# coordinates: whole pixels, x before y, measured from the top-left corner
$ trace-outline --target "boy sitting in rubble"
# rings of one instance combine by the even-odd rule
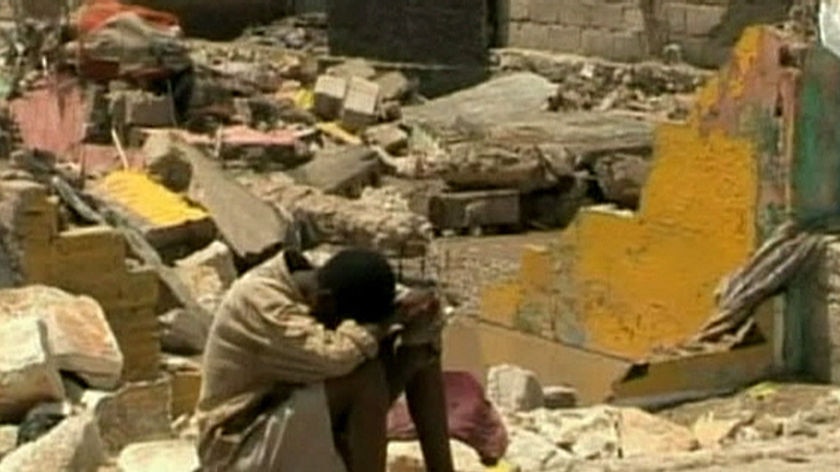
[[[413,293],[398,296],[395,277],[386,259],[378,253],[363,250],[344,250],[316,271],[300,253],[285,251],[248,273],[230,289],[216,316],[205,353],[201,397],[198,409],[200,429],[199,453],[202,471],[363,472],[386,471],[386,420],[390,405],[404,391],[416,426],[429,471],[446,472],[454,471],[448,442],[446,408],[440,362],[440,309],[433,295]]]

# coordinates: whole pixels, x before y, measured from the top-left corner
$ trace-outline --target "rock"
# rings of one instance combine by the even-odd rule
[[[571,387],[563,386],[550,386],[543,389],[544,406],[548,409],[556,409],[573,408],[577,406],[578,400],[578,394],[577,390]]]
[[[93,412],[104,442],[105,449],[110,454],[117,454],[125,447],[132,443],[173,439],[174,434],[171,428],[171,388],[168,379],[153,382],[135,383],[126,386],[116,393],[93,391],[86,392],[81,403],[89,410]]]
[[[629,208],[634,209],[638,207],[640,196],[650,171],[651,166],[649,162],[640,156],[626,155],[617,155],[599,159],[594,166],[599,185],[607,201],[618,205],[623,208]]]
[[[502,365],[491,368],[488,374],[487,390],[489,399],[501,410],[510,412],[529,411],[542,407],[544,403],[542,387],[534,373],[511,365]]]
[[[18,426],[12,425],[2,425],[0,428],[0,461],[2,461],[3,457],[7,455],[16,449],[18,430]]]
[[[316,82],[314,90],[314,103],[313,108],[315,113],[320,117],[326,120],[333,120],[339,117],[347,92],[348,82],[346,78],[329,75],[321,75]]]
[[[44,321],[51,354],[59,370],[75,373],[92,387],[104,389],[109,389],[117,386],[121,378],[124,360],[116,339],[102,309],[96,301],[86,296],[74,296],[58,289],[42,286],[33,286],[18,289],[0,290],[0,320],[29,316],[36,316]]]
[[[506,455],[506,461],[519,468],[523,471],[534,472],[559,469],[574,457],[568,452],[557,447],[541,435],[528,431],[519,429],[511,432],[511,442]]]
[[[46,323],[42,320],[31,316],[0,323],[0,422],[16,422],[22,419],[29,410],[39,403],[63,399],[64,391],[57,365],[50,351]]]
[[[699,446],[698,441],[689,429],[636,408],[628,408],[620,410],[619,428],[620,448],[624,458],[639,456],[653,456],[680,453],[696,450]]]
[[[102,443],[96,423],[91,414],[84,414],[68,418],[44,436],[36,441],[22,446],[4,458],[0,465],[0,472],[96,472],[105,459]]]
[[[120,472],[149,472],[153,471],[180,472],[193,472],[198,468],[199,463],[195,444],[187,441],[179,440],[149,442],[134,444],[127,447],[120,453],[117,465]]]
[[[174,192],[185,192],[189,187],[192,177],[192,166],[185,158],[182,152],[172,145],[172,139],[164,133],[152,133],[143,145],[143,154],[145,159],[146,171],[159,183]]]
[[[734,438],[740,428],[746,424],[745,419],[724,419],[716,418],[712,413],[701,417],[695,422],[692,428],[693,434],[701,447],[707,449],[713,449],[720,448],[725,442]]]
[[[341,123],[342,127],[351,132],[360,132],[377,122],[380,99],[380,92],[379,85],[368,80],[354,77],[349,82],[341,113]]]
[[[382,147],[385,151],[393,154],[397,154],[406,149],[408,145],[408,140],[409,136],[407,132],[402,129],[399,125],[392,123],[387,123],[368,128],[364,134],[365,142],[370,145]]]
[[[412,91],[412,83],[401,72],[396,71],[383,74],[374,80],[380,86],[381,96],[383,101],[401,101],[407,97]]]
[[[388,446],[388,472],[426,472],[426,468],[419,442],[415,441],[408,442],[390,442]],[[450,445],[456,472],[484,472],[486,468],[482,464],[477,453],[468,446],[456,440],[451,440]]]

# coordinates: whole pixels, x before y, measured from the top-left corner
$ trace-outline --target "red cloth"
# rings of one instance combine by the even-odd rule
[[[450,437],[471,446],[479,455],[485,465],[494,465],[505,455],[509,442],[507,432],[499,414],[487,399],[480,383],[468,372],[444,372],[444,381],[447,403],[448,425]],[[416,429],[404,400],[400,400],[391,410],[388,417],[388,437],[392,440],[417,440]]]
[[[98,28],[110,18],[117,14],[130,11],[135,13],[147,22],[153,25],[158,26],[162,29],[166,29],[181,26],[178,17],[172,14],[139,6],[130,5],[126,5],[117,0],[87,0],[80,10],[77,22],[79,34],[83,35],[94,31]]]

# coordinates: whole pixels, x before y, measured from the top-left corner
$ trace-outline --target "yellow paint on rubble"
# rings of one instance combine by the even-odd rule
[[[756,144],[745,138],[737,137],[707,124],[718,103],[741,95],[762,46],[761,29],[749,29],[734,51],[733,62],[699,92],[696,110],[687,124],[660,124],[654,138],[654,165],[643,192],[638,214],[600,208],[583,211],[546,258],[541,252],[526,251],[516,280],[483,291],[483,316],[492,320],[517,320],[525,304],[541,306],[558,339],[628,358],[642,358],[658,346],[674,345],[695,333],[714,311],[714,292],[721,279],[745,261],[757,244],[756,223],[759,182]]]
[[[203,210],[190,205],[186,200],[154,181],[145,174],[140,172],[126,171],[118,171],[110,174],[101,181],[97,188],[107,198],[120,205],[154,226],[159,227],[177,226],[185,223],[207,219],[209,215]]]

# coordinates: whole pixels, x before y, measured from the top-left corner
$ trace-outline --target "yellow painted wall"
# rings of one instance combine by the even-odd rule
[[[645,357],[655,347],[672,345],[694,334],[714,311],[714,291],[721,279],[742,264],[756,247],[759,238],[757,227],[760,182],[758,142],[742,129],[743,119],[754,111],[774,106],[777,94],[775,78],[765,72],[778,70],[777,42],[762,28],[748,29],[734,51],[733,60],[698,95],[698,106],[687,124],[661,124],[655,132],[654,165],[636,214],[599,208],[582,211],[573,226],[561,234],[549,258],[535,256],[535,251],[527,251],[518,277],[512,282],[483,290],[484,320],[522,330],[523,306],[541,306],[544,311],[536,329],[527,330],[533,334],[546,335],[546,327],[553,332],[553,339],[608,353],[633,358]],[[551,280],[551,287],[535,279],[534,275]]]

